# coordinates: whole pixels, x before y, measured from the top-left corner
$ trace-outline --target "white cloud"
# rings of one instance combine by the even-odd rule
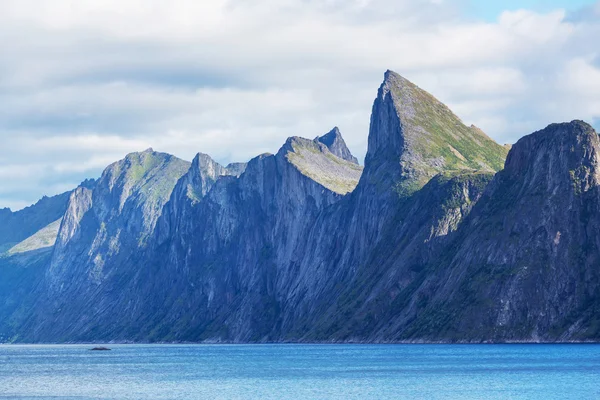
[[[561,9],[543,15],[525,10],[502,13],[494,24],[461,17],[462,1],[402,0],[241,0],[200,2],[189,0],[2,0],[0,10],[0,107],[0,184],[5,204],[32,202],[43,193],[51,194],[87,176],[98,176],[103,166],[129,152],[152,147],[190,160],[197,151],[207,152],[222,162],[246,160],[264,151],[274,152],[291,135],[314,137],[337,124],[359,159],[365,154],[370,108],[385,68],[396,70],[452,106],[466,123],[475,123],[500,142],[510,142],[551,122],[575,118],[600,119],[598,51],[594,38],[600,36],[600,6],[568,16]]]

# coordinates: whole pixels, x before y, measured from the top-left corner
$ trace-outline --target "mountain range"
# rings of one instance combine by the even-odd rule
[[[313,140],[291,136],[275,154],[262,154],[245,163],[222,165],[200,152],[191,163],[151,149],[130,155],[106,168],[99,179],[86,181],[72,191],[43,200],[19,212],[0,209],[0,341],[33,343],[114,342],[547,342],[598,341],[600,333],[600,137],[585,121],[554,124],[522,138],[511,147],[499,145],[475,126],[467,126],[444,104],[400,75],[387,70],[373,105],[364,168],[349,151],[337,127]]]

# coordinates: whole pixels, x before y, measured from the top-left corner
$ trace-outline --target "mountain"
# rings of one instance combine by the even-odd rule
[[[337,157],[320,140],[289,138],[276,155],[265,154],[252,159],[245,167],[224,168],[204,154],[199,153],[186,173],[179,161],[170,160],[168,169],[177,171],[177,175],[149,173],[158,180],[147,183],[147,188],[169,186],[169,196],[161,197],[162,211],[152,215],[155,228],[142,245],[115,243],[119,239],[139,236],[136,230],[120,237],[118,227],[139,225],[147,216],[146,198],[135,204],[127,214],[117,212],[128,205],[116,195],[100,197],[101,188],[115,181],[113,170],[117,169],[122,177],[133,176],[138,167],[127,159],[141,157],[133,154],[106,170],[93,192],[76,189],[69,205],[46,278],[48,289],[42,296],[38,312],[29,323],[34,336],[30,340],[84,340],[93,339],[142,340],[195,340],[215,329],[220,318],[233,319],[236,312],[258,331],[269,325],[260,314],[264,302],[273,301],[267,287],[272,285],[274,269],[279,260],[284,261],[323,208],[338,201],[357,184],[362,168],[353,162]],[[137,188],[124,178],[117,178],[121,184],[112,191],[121,194],[123,186],[133,188],[127,192],[132,199],[141,198]],[[97,215],[114,215],[113,221],[99,222]],[[214,319],[195,317],[203,312],[215,315]],[[244,307],[254,308],[253,312],[245,313]],[[56,315],[51,321],[46,316],[51,314]]]
[[[495,172],[502,168],[507,151],[474,126],[468,127],[441,102],[400,75],[388,70],[385,74],[384,82],[379,89],[372,113],[367,155],[365,163],[370,164],[372,170],[369,178],[382,185],[387,185],[391,181],[400,195],[408,195],[419,189],[434,176],[442,172],[477,171]]]
[[[600,336],[600,235],[597,228],[600,221],[600,139],[591,126],[581,121],[553,125],[518,140],[509,154],[504,170],[497,174],[459,233],[455,247],[436,268],[443,277],[429,289],[432,304],[420,315],[409,334],[413,337],[433,336],[446,339],[482,341],[508,341],[512,340],[541,341],[597,340]]]
[[[31,206],[15,212],[13,212],[8,208],[0,209],[0,254],[8,250],[15,245],[52,223],[60,219],[65,212],[70,192],[66,192],[49,198],[45,196],[35,204]]]
[[[341,133],[338,127],[334,127],[331,131],[324,135],[319,137],[315,138],[315,141],[322,143],[326,146],[332,154],[340,158],[351,162],[355,164],[359,164],[357,158],[352,155],[341,135]]]
[[[389,338],[378,336],[377,325],[382,303],[395,298],[398,290],[390,285],[396,278],[404,286],[416,284],[417,273],[434,255],[443,253],[446,237],[456,229],[478,200],[485,186],[506,154],[506,149],[490,140],[478,130],[467,127],[435,98],[394,72],[387,71],[373,106],[365,168],[356,189],[339,204],[324,211],[312,229],[307,241],[299,243],[292,263],[297,265],[299,273],[287,287],[284,306],[292,315],[284,317],[282,335],[286,340],[331,341],[385,341]],[[456,143],[455,138],[471,144],[467,151]],[[456,152],[444,150],[443,142],[448,140],[447,149],[454,144]],[[482,167],[478,172],[471,168],[476,164]],[[480,160],[492,160],[486,164]]]
[[[467,126],[437,99],[396,73],[387,70],[373,105],[364,169],[351,154],[338,127],[312,140],[291,136],[275,154],[262,154],[247,162],[223,166],[201,152],[189,163],[153,150],[132,154],[107,168],[95,184],[80,186],[71,193],[65,211],[53,225],[40,226],[0,259],[0,275],[7,277],[0,286],[0,337],[6,341],[41,342],[139,341],[206,342],[480,342],[600,340],[598,313],[600,305],[598,220],[600,139],[591,127],[582,121],[553,125],[525,137],[511,147],[498,145],[475,126]]]

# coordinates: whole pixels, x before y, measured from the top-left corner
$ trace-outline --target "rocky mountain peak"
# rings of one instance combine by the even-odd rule
[[[427,92],[393,71],[387,70],[373,107],[365,169],[365,177],[383,188],[393,188],[402,195],[413,192],[421,187],[434,176],[442,172],[472,171],[476,170],[493,172],[501,169],[508,150],[493,141],[478,128],[466,126],[449,108]]]
[[[164,186],[155,184],[159,182],[167,182],[174,184],[189,167],[190,163],[168,154],[153,151],[149,149],[143,152],[130,153],[123,159],[110,165],[105,170],[96,185],[97,189],[102,192],[108,192],[119,197],[121,208],[133,193],[140,203],[147,198],[160,197],[161,201],[166,201],[172,188],[171,184]]]
[[[330,152],[338,157],[356,164],[358,164],[358,160],[352,155],[345,142],[338,127],[336,126],[330,131],[326,134],[322,136],[315,138],[315,140],[326,145]]]
[[[82,182],[81,182],[79,186],[82,187],[88,188],[89,189],[93,189],[95,186],[97,182],[97,180],[92,178],[88,179],[86,179]]]
[[[178,186],[184,186],[186,191],[187,197],[194,202],[197,202],[206,195],[218,178],[220,176],[229,175],[227,169],[212,159],[209,155],[199,152],[194,158],[190,169],[184,177],[178,182]]]
[[[123,159],[107,167],[100,178],[93,187],[93,200],[94,208],[98,221],[110,227],[111,221],[126,226],[132,235],[137,235],[141,244],[154,229],[155,224],[176,183],[190,169],[190,163],[168,154],[153,151],[149,149],[143,152],[130,153]]]
[[[221,165],[216,162],[207,154],[200,152],[196,154],[196,155],[192,161],[192,165],[191,168],[207,173],[214,176],[213,170],[223,168]]]
[[[341,194],[345,194],[353,191],[357,184],[362,172],[362,167],[353,160],[349,160],[338,155],[330,151],[329,147],[324,143],[317,139],[311,140],[299,137],[289,137],[277,154],[279,158],[283,157],[296,168],[299,172],[320,184],[333,192]],[[332,145],[337,145],[334,150],[339,151],[343,150],[341,146],[347,150],[343,139],[334,136],[335,134],[329,137]],[[339,153],[351,158],[352,156],[348,150],[347,153]]]
[[[507,158],[504,174],[509,179],[522,182],[529,188],[533,190],[538,190],[543,187],[552,192],[558,188],[567,189],[570,185],[577,192],[586,192],[592,187],[597,186],[600,181],[600,139],[591,125],[578,120],[567,123],[552,124],[542,130],[533,133],[520,139],[511,149]]]
[[[280,342],[511,341],[596,340],[600,339],[600,184],[599,161],[600,139],[590,126],[580,121],[551,125],[520,140],[512,149],[502,171],[507,148],[497,145],[476,126],[467,126],[437,99],[396,73],[387,70],[374,103],[364,173],[349,152],[337,128],[313,140],[290,137],[276,155],[263,154],[246,163],[223,166],[201,152],[189,163],[151,149],[130,155],[108,167],[97,182],[85,182],[65,197],[45,198],[32,207],[13,213],[0,210],[0,273],[0,340],[35,342]]]

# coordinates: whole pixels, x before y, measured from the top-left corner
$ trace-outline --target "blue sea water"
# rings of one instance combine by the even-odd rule
[[[594,345],[287,345],[111,345],[112,351],[89,351],[90,346],[72,345],[0,345],[0,399],[295,399],[593,399],[600,399],[600,346]]]

